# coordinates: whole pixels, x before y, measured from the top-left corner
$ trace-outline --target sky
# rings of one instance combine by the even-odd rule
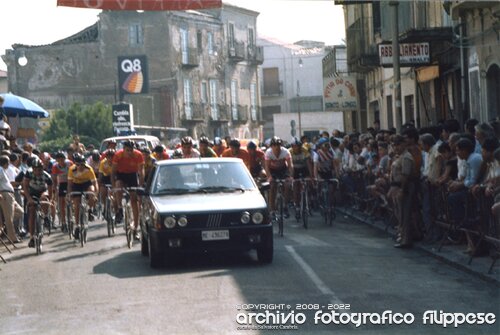
[[[303,40],[312,40],[324,42],[328,45],[341,44],[345,35],[344,20],[341,6],[335,6],[333,0],[222,0],[226,2],[241,7],[256,11],[260,13],[257,20],[257,36],[276,38],[285,44]],[[0,20],[0,54],[5,54],[5,49],[11,49],[12,44],[42,45],[51,43],[74,34],[96,22],[99,10],[73,8],[56,6],[57,0],[1,0],[2,16]],[[0,59],[0,70],[7,70],[4,62]]]

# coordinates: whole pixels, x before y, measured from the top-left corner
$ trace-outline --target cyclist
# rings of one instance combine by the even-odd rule
[[[169,155],[168,155],[164,146],[160,144],[156,146],[155,146],[153,150],[152,157],[155,161],[159,161],[169,159]]]
[[[98,190],[97,180],[93,169],[85,161],[83,154],[74,154],[74,164],[69,168],[68,177],[68,195],[72,192],[92,192],[96,195],[88,197],[89,209],[88,216],[89,214],[89,221],[93,221],[94,218],[92,212],[97,199],[99,188]],[[75,219],[75,230],[74,235],[77,239],[79,235],[80,201],[81,201],[81,195],[73,195],[72,197],[74,210],[73,211]]]
[[[282,147],[282,141],[279,137],[275,136],[270,140],[270,148],[265,151],[265,170],[268,177],[268,181],[270,182],[269,199],[270,210],[274,219],[276,216],[276,206],[275,201],[277,184],[272,181],[275,179],[290,179],[293,174],[293,164],[290,153],[286,148]],[[286,183],[284,195],[285,200],[284,213],[284,217],[288,219],[289,214],[287,205],[289,201],[290,193],[290,183]]]
[[[114,156],[112,162],[112,179],[113,188],[136,187],[144,184],[144,158],[142,154],[139,150],[134,149],[134,142],[128,140],[123,142],[123,149],[119,150]],[[139,211],[139,204],[137,195],[135,191],[130,191],[130,201],[133,213],[135,231],[134,236],[138,239]],[[119,207],[122,205],[122,192],[116,192],[116,202],[118,206],[116,221],[120,223],[123,218],[123,208]]]
[[[223,142],[224,140],[219,137],[215,137],[214,140],[214,144],[213,149],[219,157],[220,157],[226,148],[225,143]]]
[[[95,150],[92,150],[90,155],[87,159],[86,162],[93,170],[95,175],[98,176],[99,170],[100,161],[101,159],[99,151],[97,149],[93,149]]]
[[[31,160],[31,168],[24,174],[23,181],[23,190],[27,201],[28,209],[28,220],[30,239],[28,246],[33,249],[34,245],[34,241],[33,237],[34,233],[35,207],[35,202],[34,197],[38,198],[41,201],[51,201],[53,193],[52,183],[53,184],[51,176],[43,168],[43,163],[38,158],[32,157]],[[41,207],[46,216],[48,213],[48,206],[45,205]],[[51,224],[49,223],[45,222],[45,224]]]
[[[233,157],[242,159],[247,168],[250,170],[250,157],[248,152],[246,149],[242,149],[241,146],[239,139],[234,138],[229,141],[229,148],[224,151],[221,156],[222,157]]]
[[[104,158],[100,162],[98,178],[99,182],[99,187],[101,203],[105,203],[106,198],[107,194],[107,189],[105,185],[111,185],[112,161],[114,155],[116,151],[115,149],[106,149]],[[116,212],[117,207],[115,202],[113,202],[112,205],[115,212]]]
[[[249,154],[250,159],[249,160],[250,172],[253,178],[267,179],[267,177],[264,166],[265,157],[265,153],[257,147],[257,144],[253,141],[249,141],[247,145],[247,150]]]
[[[301,141],[297,138],[293,138],[291,142],[291,147],[289,150],[293,164],[293,169],[294,173],[293,176],[294,180],[305,178],[312,176],[312,172],[313,170],[311,156],[309,152],[303,145]],[[300,200],[300,192],[302,191],[302,187],[301,183],[296,183],[293,188],[295,211],[297,218],[299,218],[300,214],[299,204]]]
[[[153,154],[152,154],[150,149],[146,146],[144,146],[140,148],[141,153],[143,154],[144,160],[144,179],[147,180],[150,174],[150,173],[153,169],[154,165],[157,160]]]
[[[59,221],[60,219],[61,228],[63,230],[67,227],[66,222],[66,199],[68,179],[68,173],[69,169],[73,164],[66,156],[63,152],[59,152],[55,154],[56,162],[52,168],[53,190],[54,194],[58,194],[58,202],[60,214]]]
[[[218,157],[216,153],[210,146],[210,141],[207,136],[202,136],[199,140],[199,149],[201,157]]]
[[[314,175],[315,179],[320,179],[327,180],[332,179],[336,176],[336,172],[335,153],[330,146],[329,139],[325,137],[321,137],[318,141],[316,145],[316,155],[314,158]],[[334,190],[334,183],[328,181],[329,187],[329,192],[330,196],[329,199],[333,202]]]
[[[200,157],[200,153],[197,149],[193,148],[193,140],[190,136],[186,136],[181,139],[181,142],[182,158],[196,158]]]
[[[115,139],[110,139],[106,144],[106,149],[101,153],[100,158],[101,162],[106,156],[106,154],[107,150],[112,149],[116,151],[116,149],[117,143]]]

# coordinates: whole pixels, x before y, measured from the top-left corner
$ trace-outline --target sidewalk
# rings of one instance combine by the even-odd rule
[[[413,248],[423,251],[436,258],[456,268],[493,283],[500,287],[500,260],[497,261],[490,274],[487,273],[493,261],[493,257],[487,256],[473,258],[471,264],[469,264],[469,255],[462,252],[466,249],[464,245],[445,245],[438,251],[439,244],[425,244],[421,242],[415,242]],[[336,210],[345,217],[351,217],[376,229],[386,231],[388,235],[394,237],[396,234],[395,230],[387,227],[386,223],[380,220],[376,220],[368,215],[354,209],[341,207]]]

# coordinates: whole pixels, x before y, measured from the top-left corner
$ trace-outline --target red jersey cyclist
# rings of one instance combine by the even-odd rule
[[[119,150],[114,156],[112,162],[112,178],[113,188],[117,188],[136,187],[144,184],[144,166],[145,162],[142,153],[138,150],[134,149],[134,142],[129,140],[123,142],[123,149]],[[130,200],[133,214],[135,234],[134,235],[137,240],[139,238],[138,231],[139,227],[139,204],[136,192],[134,191],[130,191]],[[119,222],[123,219],[123,207],[121,209],[123,193],[121,192],[116,192],[116,202],[118,206],[116,221]]]

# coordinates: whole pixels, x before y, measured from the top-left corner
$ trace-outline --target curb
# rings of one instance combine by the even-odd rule
[[[496,272],[494,267],[492,275],[487,273],[489,266],[473,261],[471,265],[467,264],[467,261],[466,257],[458,257],[450,252],[443,251],[439,252],[436,249],[435,245],[424,245],[421,243],[414,243],[414,247],[455,268],[475,276],[483,280],[491,283],[500,288],[500,278]],[[344,216],[348,216],[358,221],[376,229],[384,232],[390,236],[395,238],[396,232],[389,230],[387,230],[385,224],[378,221],[372,221],[363,215],[362,215],[356,210],[347,210],[344,208],[337,207],[336,210]]]

